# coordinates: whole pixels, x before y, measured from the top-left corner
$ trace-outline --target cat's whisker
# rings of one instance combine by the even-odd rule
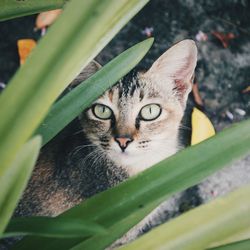
[[[94,167],[96,162],[100,163],[99,160],[102,159],[103,153],[102,153],[98,155],[93,162],[91,166],[92,169],[93,165]]]
[[[92,156],[93,157],[96,153],[97,155],[98,149],[94,149],[93,151],[88,154],[87,155],[87,156],[80,160],[80,165],[84,165],[87,160],[91,160]]]
[[[84,132],[83,131],[82,129],[80,130],[79,130],[73,133],[73,135],[76,135]]]
[[[85,148],[89,148],[94,147],[96,146],[92,144],[87,144],[89,145],[82,145],[77,147],[73,150],[70,152],[70,156],[74,156],[76,154],[81,150]]]
[[[96,150],[96,153],[97,157],[95,157],[93,162],[90,167],[91,169],[94,165],[95,167],[95,163],[98,162],[100,166],[101,160],[105,157],[102,157],[106,155],[105,151],[100,150]]]
[[[192,128],[181,124],[182,125],[179,125],[180,130],[181,129],[192,130]]]

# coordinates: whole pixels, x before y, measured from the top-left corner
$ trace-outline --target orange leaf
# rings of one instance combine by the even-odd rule
[[[35,46],[36,46],[36,41],[35,41],[32,39],[22,39],[17,41],[18,51],[20,59],[20,64],[22,65],[25,61],[27,57]]]

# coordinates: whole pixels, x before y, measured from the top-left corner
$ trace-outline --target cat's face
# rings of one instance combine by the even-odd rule
[[[105,152],[117,165],[127,169],[131,175],[136,173],[175,153],[178,149],[178,131],[185,107],[187,96],[191,88],[191,78],[193,74],[196,63],[197,52],[194,43],[189,40],[184,40],[174,46],[161,56],[146,73],[129,74],[116,85],[107,91],[84,113],[80,117],[84,132],[90,141],[99,147],[101,153]]]

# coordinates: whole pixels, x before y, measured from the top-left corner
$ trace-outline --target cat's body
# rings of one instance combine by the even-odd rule
[[[43,148],[32,177],[21,201],[16,211],[16,216],[41,215],[55,216],[84,200],[121,182],[131,176],[138,173],[177,152],[182,147],[179,143],[179,129],[186,105],[186,101],[192,85],[191,80],[196,65],[197,55],[197,48],[192,40],[184,40],[171,48],[158,59],[146,73],[131,73],[124,78],[116,85],[107,91],[87,110],[80,115],[78,119],[74,122],[47,145]],[[180,200],[186,195],[182,193],[177,195],[159,207],[125,236],[118,244],[122,244],[134,238],[138,235],[156,225],[174,216],[180,212]],[[85,71],[73,82],[74,86],[86,78]],[[89,68],[91,72],[99,68],[93,65]],[[200,203],[199,198],[193,202],[197,205]],[[192,192],[198,193],[195,187]],[[87,77],[91,74],[87,71]]]

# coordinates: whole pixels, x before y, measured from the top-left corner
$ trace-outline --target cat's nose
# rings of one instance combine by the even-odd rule
[[[117,142],[120,147],[122,151],[123,152],[124,152],[128,145],[130,143],[134,140],[133,139],[127,136],[119,136],[114,138],[116,142]]]

